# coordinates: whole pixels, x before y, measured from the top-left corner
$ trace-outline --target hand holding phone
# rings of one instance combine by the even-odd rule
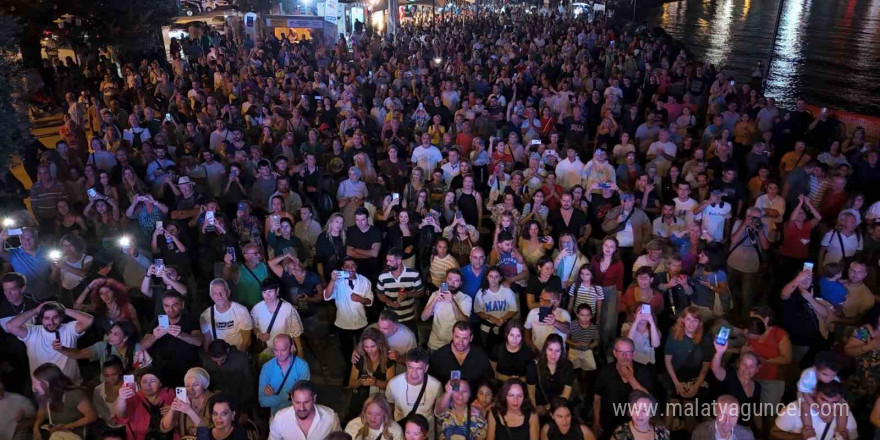
[[[182,402],[187,403],[189,402],[188,399],[187,391],[185,387],[176,387],[175,391],[176,397],[176,398]]]
[[[729,339],[730,329],[729,327],[723,326],[719,331],[718,335],[716,336],[715,343],[723,346],[727,345],[728,339]]]
[[[452,370],[450,373],[450,380],[451,386],[453,391],[459,391],[460,388],[461,372],[460,370]]]
[[[164,329],[168,329],[170,326],[170,321],[168,315],[158,315],[157,317],[158,325]]]

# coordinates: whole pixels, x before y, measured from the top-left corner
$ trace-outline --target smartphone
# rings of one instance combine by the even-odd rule
[[[721,345],[726,345],[728,341],[730,331],[729,327],[723,326],[719,331],[718,335],[717,335],[715,340],[716,344]]]
[[[541,140],[537,139],[535,139],[530,142],[530,145],[541,145]]]
[[[164,270],[164,260],[162,259],[154,259],[154,267],[155,265],[157,271]]]
[[[301,99],[305,100],[306,98],[307,100],[307,96],[303,94],[302,96],[301,94]]]
[[[233,263],[234,262],[236,261],[236,254],[235,247],[227,247],[226,250],[227,254],[231,255]]]
[[[553,310],[549,307],[539,307],[539,322],[543,322],[546,317],[549,316],[552,311]]]
[[[826,114],[827,112],[827,108],[823,107],[821,110],[822,115],[823,114]]]
[[[574,252],[574,244],[571,242],[566,242],[564,245],[564,249],[565,249],[571,252]]]
[[[347,271],[343,270],[337,270],[333,272],[336,273],[337,277],[337,279],[345,279],[349,278],[349,275]]]
[[[548,236],[543,236],[539,238],[539,241],[543,243],[548,243],[550,241],[550,237]]]
[[[176,387],[175,391],[176,397],[179,400],[185,403],[188,403],[188,398],[187,391],[185,387]]]
[[[123,381],[125,385],[129,385],[134,388],[136,387],[135,376],[133,375],[124,375],[123,377]]]
[[[450,373],[450,378],[451,386],[453,391],[459,391],[460,382],[461,378],[461,371],[459,370],[452,370]]]
[[[170,113],[166,113],[165,118],[166,121],[171,121],[172,117]]]
[[[442,292],[449,292],[448,283],[444,282],[440,284],[439,289]]]
[[[215,215],[213,211],[206,211],[205,214],[205,218],[208,223],[208,224],[213,226],[215,221]]]
[[[455,218],[457,219],[461,219],[462,217],[462,212],[459,210],[458,209],[455,213]]]
[[[400,199],[400,194],[395,192],[396,193],[392,193],[392,199],[395,201]]]
[[[164,223],[163,225],[163,221],[159,220],[160,221],[156,221],[156,229],[163,229]]]
[[[735,85],[735,81],[731,80],[733,81],[730,81],[730,85],[733,86]]]
[[[609,189],[611,188],[611,184],[606,182],[600,182],[599,181],[598,186],[600,189]]]
[[[88,195],[90,198],[94,198],[97,197],[98,194],[95,188],[89,188],[87,191]]]
[[[805,262],[803,266],[803,270],[806,271],[813,272],[814,263],[810,262]]]
[[[59,341],[59,342],[61,341],[60,336],[60,331],[57,330],[53,333],[55,333],[55,339]]]
[[[321,96],[316,96],[315,99],[317,101],[322,101],[323,99],[323,97]]]
[[[157,315],[158,325],[161,327],[167,329],[170,327],[170,323],[168,315]]]
[[[10,236],[18,236],[22,235],[22,229],[20,228],[12,228],[7,230],[7,235]]]
[[[651,306],[648,304],[643,304],[641,307],[641,314],[647,315],[651,314]]]
[[[373,77],[373,72],[371,69],[369,72],[369,77]]]

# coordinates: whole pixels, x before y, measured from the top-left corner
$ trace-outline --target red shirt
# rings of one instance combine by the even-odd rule
[[[151,405],[141,391],[140,391],[126,401],[126,418],[113,417],[117,424],[126,426],[126,435],[127,440],[143,440],[146,436],[148,432],[150,424],[150,413],[148,409]],[[164,406],[170,406],[173,402],[175,398],[175,391],[169,388],[162,388],[159,392],[158,404]],[[175,428],[174,433],[174,440],[179,440],[179,434]]]
[[[622,262],[618,261],[610,265],[607,271],[603,272],[601,270],[601,260],[595,257],[591,263],[590,269],[593,274],[594,284],[605,287],[606,286],[613,286],[617,288],[618,292],[623,292],[624,270]]]
[[[748,338],[747,342],[754,353],[763,359],[771,359],[779,356],[779,342],[788,335],[785,330],[779,327],[768,327],[766,339],[761,343],[758,338]],[[761,362],[754,379],[761,380],[776,380],[778,377],[778,369],[779,365]]]
[[[628,313],[633,312],[633,307],[635,307],[638,302],[636,299],[635,293],[636,285],[631,285],[620,299],[618,303],[618,312],[626,312]],[[648,302],[651,306],[652,310],[655,314],[662,312],[664,307],[664,299],[658,290],[653,290],[653,294]]]
[[[803,228],[799,229],[793,221],[786,221],[783,227],[783,243],[780,250],[780,254],[787,257],[795,259],[806,259],[809,254],[809,244],[812,227],[811,223],[807,221],[804,222]]]

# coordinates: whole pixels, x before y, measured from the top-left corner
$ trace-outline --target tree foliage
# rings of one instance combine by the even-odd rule
[[[27,115],[28,96],[25,91],[24,82],[24,70],[19,55],[19,36],[22,32],[22,28],[18,21],[11,17],[0,15],[0,169],[5,169],[9,163],[10,156],[19,153],[25,145],[29,145],[33,139],[30,133],[30,125]]]

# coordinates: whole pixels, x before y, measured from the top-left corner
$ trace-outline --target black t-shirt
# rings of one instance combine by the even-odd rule
[[[720,186],[724,194],[722,197],[723,201],[731,204],[731,214],[735,216],[739,214],[736,210],[738,202],[746,200],[746,190],[744,185],[739,180],[735,180],[729,183],[727,183],[720,179],[718,179],[715,183],[719,188]]]
[[[610,432],[621,424],[629,420],[629,414],[621,411],[615,411],[616,407],[627,403],[633,388],[622,380],[616,368],[616,362],[612,362],[600,369],[596,382],[595,395],[601,397],[600,419],[602,427],[606,432]],[[652,370],[641,364],[633,362],[633,372],[635,380],[650,393],[654,391],[653,375]]]
[[[188,369],[199,365],[199,353],[200,347],[192,345],[180,339],[169,335],[165,335],[155,341],[148,351],[153,360],[153,366],[159,369],[162,383],[170,385],[181,382]],[[184,312],[177,323],[181,328],[181,333],[191,333],[199,329],[198,321],[188,313]],[[147,328],[145,333],[151,333],[158,325],[158,317],[154,319]]]
[[[371,249],[374,244],[381,244],[382,240],[382,235],[378,228],[374,226],[370,226],[366,232],[361,231],[356,225],[348,228],[346,232],[346,246],[350,246],[357,249],[368,251]]]
[[[718,384],[716,390],[719,395],[726,394],[732,395],[737,398],[741,405],[749,405],[755,409],[760,402],[761,390],[761,384],[756,380],[754,380],[754,389],[751,397],[747,396],[742,384],[739,380],[736,374],[736,369],[731,367],[727,367],[725,379]],[[744,425],[749,425],[749,421],[741,418],[737,424]]]
[[[534,294],[535,300],[539,300],[541,293],[544,289],[560,292],[562,292],[561,279],[555,274],[550,276],[546,282],[541,282],[536,274],[531,274],[528,279],[526,288],[520,298],[520,306],[523,312],[527,313],[526,308],[528,303],[526,301],[526,294]]]
[[[280,281],[283,289],[283,297],[297,308],[300,317],[308,317],[313,315],[317,310],[317,304],[303,301],[298,301],[297,298],[300,295],[311,297],[324,294],[321,292],[316,292],[316,287],[321,286],[321,280],[317,273],[307,270],[302,281],[297,280],[295,276],[285,270],[282,274]]]
[[[341,236],[337,237],[332,237],[327,233],[322,233],[318,238],[316,242],[316,256],[317,262],[323,264],[325,279],[329,279],[331,272],[336,269],[343,260],[346,254],[346,243],[344,243]]]
[[[536,357],[530,347],[523,343],[518,351],[514,353],[508,351],[506,344],[502,342],[491,352],[491,360],[496,363],[497,373],[510,376],[526,377],[529,363]]]
[[[568,224],[566,224],[559,209],[551,211],[548,217],[548,224],[552,229],[553,239],[558,242],[560,235],[565,232],[568,232],[572,234],[576,237],[580,237],[583,227],[589,223],[586,214],[582,211],[573,207],[573,211],[569,220]]]
[[[586,130],[587,122],[585,118],[581,118],[580,120],[576,120],[572,115],[568,117],[564,118],[563,122],[566,141],[570,143],[577,143],[583,141],[587,135]]]
[[[535,385],[536,390],[535,395],[536,405],[545,405],[551,402],[555,398],[561,396],[566,386],[573,387],[574,377],[574,369],[572,363],[567,359],[561,359],[557,366],[555,372],[551,375],[546,366],[542,367],[538,365],[538,361],[530,362],[528,365],[526,381],[527,385]]]
[[[15,335],[6,332],[0,327],[0,359],[8,360],[12,366],[12,370],[6,374],[5,381],[8,390],[20,393],[24,391],[24,385],[29,374],[28,363],[27,348],[24,342],[20,341]],[[29,296],[24,296],[22,305],[14,306],[8,302],[4,297],[0,303],[0,320],[6,321],[20,314],[33,309],[39,306],[38,302]]]
[[[472,388],[493,378],[494,374],[487,355],[482,349],[472,343],[463,363],[460,365],[451,348],[451,344],[447,344],[431,354],[430,367],[431,375],[438,379],[441,383],[445,384],[450,378],[451,371],[458,370],[461,372],[461,378],[467,380]]]
[[[602,223],[604,222],[606,214],[613,208],[620,205],[620,201],[618,196],[615,192],[610,198],[606,198],[601,195],[593,195],[592,200],[589,205],[590,222],[591,222],[594,232],[602,231]]]

